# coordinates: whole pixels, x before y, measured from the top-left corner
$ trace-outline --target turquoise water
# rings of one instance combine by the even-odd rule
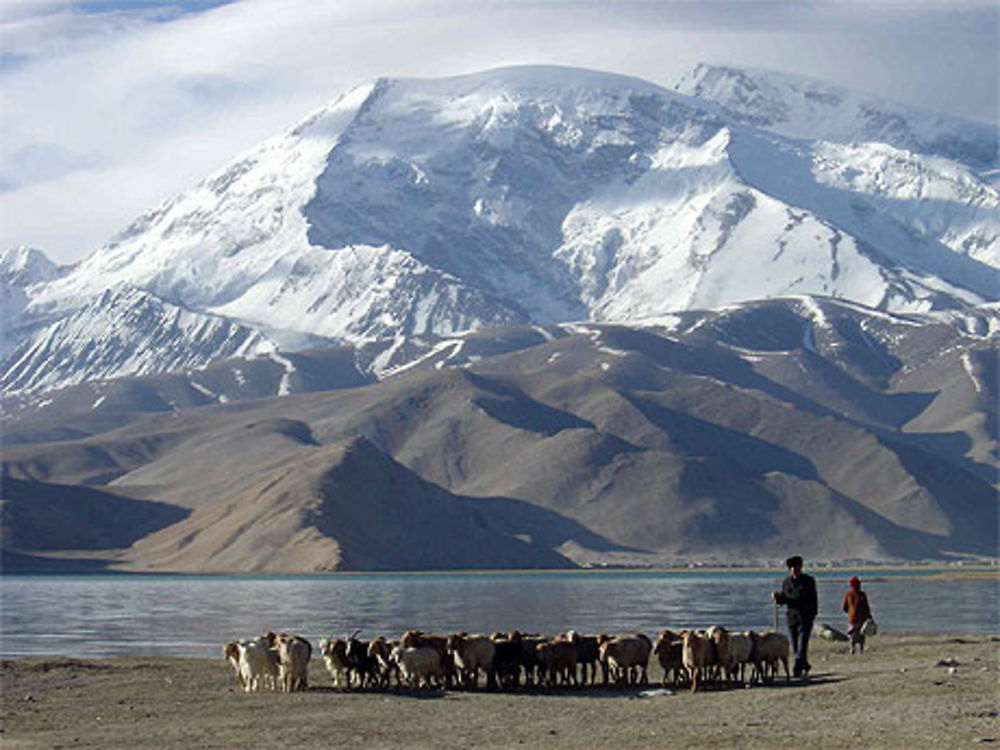
[[[638,571],[547,573],[344,574],[309,576],[234,577],[153,575],[63,576],[4,576],[0,581],[0,656],[53,655],[96,657],[129,654],[217,657],[223,642],[273,629],[293,631],[314,640],[361,630],[364,638],[380,633],[395,637],[405,630],[488,632],[515,629],[552,633],[575,629],[582,632],[656,631],[718,624],[737,629],[774,627],[774,609],[769,593],[778,587],[784,573],[683,571],[679,572]],[[1000,580],[915,580],[927,571],[915,570],[861,574],[882,630],[941,633],[1000,633]],[[821,620],[842,629],[844,619],[839,607],[850,571],[818,572]]]

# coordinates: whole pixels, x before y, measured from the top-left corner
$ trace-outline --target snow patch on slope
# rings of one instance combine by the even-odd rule
[[[277,395],[282,396],[290,394],[292,390],[291,383],[292,376],[297,372],[297,368],[292,360],[275,352],[270,352],[267,356],[278,365],[282,367],[283,373],[277,391]]]
[[[862,196],[882,213],[915,231],[918,236],[931,238],[947,246],[960,255],[965,255],[993,268],[1000,268],[1000,194],[957,163],[938,157],[928,157],[876,143],[842,145],[820,141],[813,149],[813,175],[818,183]]]
[[[964,369],[968,375],[977,393],[982,393],[983,388],[981,383],[975,372],[969,352],[967,351],[962,353],[961,358],[961,362]]]

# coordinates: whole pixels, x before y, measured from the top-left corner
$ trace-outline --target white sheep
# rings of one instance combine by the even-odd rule
[[[235,645],[237,653],[236,660],[239,681],[245,692],[253,692],[258,691],[265,687],[272,689],[276,686],[279,674],[278,659],[277,653],[270,646],[265,636],[254,639],[236,641]]]
[[[683,630],[680,634],[682,641],[682,659],[683,665],[691,680],[691,691],[696,693],[699,677],[706,677],[710,668],[715,663],[713,643],[711,639],[705,635],[691,630]]]
[[[712,626],[705,631],[705,636],[713,643],[712,659],[713,663],[712,672],[714,678],[720,682],[724,679],[732,682],[733,674],[731,668],[730,645],[730,634],[727,629],[721,626]]]
[[[271,642],[277,648],[279,672],[278,678],[283,692],[290,692],[308,689],[308,668],[312,653],[312,646],[308,641],[298,636],[283,633],[276,636],[269,634]]]
[[[408,648],[398,644],[392,651],[392,660],[399,668],[401,680],[413,687],[429,687],[444,685],[447,675],[447,670],[438,650],[432,647],[412,647]]]

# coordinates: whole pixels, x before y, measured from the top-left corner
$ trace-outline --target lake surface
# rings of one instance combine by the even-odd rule
[[[359,628],[365,638],[381,633],[394,638],[411,627],[436,632],[487,632],[516,629],[554,634],[572,628],[582,632],[642,631],[652,635],[664,628],[705,627],[716,623],[734,629],[769,629],[775,624],[770,592],[779,587],[783,573],[737,572],[627,572],[423,574],[355,574],[273,577],[241,577],[146,575],[73,576],[5,576],[0,579],[0,656],[55,655],[89,658],[128,654],[217,657],[226,640],[254,636],[268,629],[293,631],[314,641],[331,635],[343,637]],[[891,631],[945,633],[1000,633],[1000,578],[973,580],[916,580],[913,572],[879,572],[876,579],[859,572],[881,629]],[[840,605],[851,571],[815,572],[820,594],[820,621],[844,629]]]

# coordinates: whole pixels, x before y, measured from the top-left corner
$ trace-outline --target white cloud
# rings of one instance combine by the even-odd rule
[[[20,243],[40,246],[58,260],[76,259],[96,248],[138,214],[265,138],[290,126],[350,86],[377,76],[440,76],[520,63],[547,63],[591,67],[639,76],[669,86],[701,59],[763,67],[804,74],[955,114],[997,120],[997,11],[993,2],[913,2],[902,0],[778,3],[764,0],[689,2],[635,1],[611,4],[589,0],[376,0],[328,3],[311,0],[246,0],[193,13],[213,0],[162,3],[5,0],[0,16],[0,205],[0,247]]]

